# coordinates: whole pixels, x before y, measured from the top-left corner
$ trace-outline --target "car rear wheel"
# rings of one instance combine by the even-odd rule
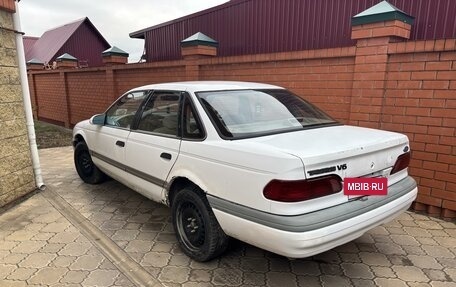
[[[102,182],[106,179],[106,175],[102,171],[97,168],[93,162],[88,148],[86,142],[78,142],[75,148],[74,155],[74,161],[77,172],[81,179],[85,182],[91,184],[97,184]]]
[[[196,187],[187,187],[177,192],[173,199],[172,206],[173,223],[177,238],[184,253],[193,259],[202,262],[210,260],[216,257],[225,251],[228,245],[229,238],[222,230],[215,217],[203,192]]]

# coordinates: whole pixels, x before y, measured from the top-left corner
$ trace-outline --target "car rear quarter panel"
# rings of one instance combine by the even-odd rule
[[[253,149],[231,141],[211,141],[207,140],[203,142],[182,141],[181,150],[178,159],[167,180],[177,177],[185,177],[196,184],[207,193],[225,200],[268,212],[270,211],[270,201],[263,196],[263,187],[271,180],[275,178],[288,179],[304,179],[304,171],[301,160],[295,156],[271,150],[264,150],[260,147]]]

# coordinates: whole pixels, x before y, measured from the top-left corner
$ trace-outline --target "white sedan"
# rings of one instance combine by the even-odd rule
[[[410,160],[409,141],[404,134],[344,125],[334,120],[314,106],[280,87],[265,84],[238,82],[181,82],[142,86],[129,91],[112,104],[105,113],[97,115],[76,125],[73,132],[75,167],[81,179],[87,183],[96,184],[102,182],[108,175],[150,199],[171,206],[174,227],[180,246],[187,255],[198,261],[207,261],[219,255],[227,248],[229,238],[233,237],[272,252],[293,258],[307,257],[330,249],[359,237],[368,230],[392,219],[409,208],[418,193],[416,183],[408,174],[407,168]],[[382,195],[371,195],[379,185],[368,185],[379,179],[387,182]]]

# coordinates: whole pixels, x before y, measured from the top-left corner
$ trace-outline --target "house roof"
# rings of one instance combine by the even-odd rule
[[[129,34],[130,38],[145,39],[145,35],[144,34],[148,31],[152,30],[178,22],[184,19],[189,19],[208,14],[214,11],[216,11],[220,9],[232,6],[238,4],[239,2],[243,2],[252,1],[250,0],[232,0],[221,4],[204,10],[188,15],[172,20],[156,25],[152,26],[136,31],[132,32]]]
[[[46,31],[34,44],[26,55],[26,60],[29,60],[33,58],[37,59],[45,63],[50,62],[54,57],[60,55],[55,55],[69,39],[76,30],[83,24],[87,24],[100,38],[107,46],[111,46],[109,44],[99,31],[96,28],[87,17],[80,19],[63,25]]]
[[[28,36],[24,36],[23,39],[24,49],[25,55],[27,55],[36,42],[39,38],[39,37]]]

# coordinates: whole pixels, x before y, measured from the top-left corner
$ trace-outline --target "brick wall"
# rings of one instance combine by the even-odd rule
[[[12,15],[10,12],[14,10],[14,1],[0,1],[0,27],[5,28],[0,30],[0,207],[35,189],[33,171],[31,164],[30,151],[25,122],[25,115],[22,100],[22,92],[20,82],[19,71],[16,58],[15,34],[13,31],[13,24]]]
[[[285,87],[297,94],[302,96],[323,109],[336,119],[346,122],[349,118],[350,96],[351,98],[354,67],[354,47],[339,49],[326,49],[311,51],[258,55],[254,57],[238,56],[233,57],[206,59],[200,67],[200,80],[231,80],[261,82],[273,84]]]
[[[456,133],[455,129],[456,101],[456,58],[455,39],[424,41],[398,42],[397,35],[385,36],[381,27],[386,27],[385,31],[407,35],[401,23],[392,22],[384,25],[366,25],[365,29],[379,31],[382,37],[359,38],[356,46],[352,47],[227,57],[210,56],[206,54],[194,55],[185,54],[184,59],[179,61],[114,66],[96,69],[60,71],[65,75],[57,77],[54,72],[30,72],[29,78],[33,80],[33,96],[38,98],[38,117],[57,119],[69,126],[96,113],[103,112],[110,103],[128,89],[150,83],[187,80],[235,80],[264,82],[283,86],[321,107],[332,116],[344,123],[401,132],[409,136],[413,153],[410,171],[419,184],[420,191],[417,201],[414,205],[415,209],[450,218],[456,217]],[[39,92],[50,88],[49,77],[54,77],[53,91]],[[66,91],[60,98],[55,97],[61,90]],[[361,29],[357,29],[355,37],[361,37]],[[62,118],[62,110],[67,112]]]
[[[40,85],[36,85],[34,90],[35,100],[39,103],[37,107],[38,114],[38,118],[41,119],[58,124],[64,124],[65,113],[64,109],[65,105],[64,98],[64,85],[59,73],[55,72],[56,73],[43,74],[35,76],[35,81]]]
[[[179,61],[174,62],[170,62],[158,64],[145,64],[127,65],[133,67],[128,69],[121,69],[115,70],[115,98],[116,98],[126,91],[134,87],[155,83],[160,83],[174,81],[181,81],[185,80],[185,64]]]
[[[153,83],[185,80],[185,67],[183,62],[170,62],[165,64],[138,64],[81,69],[59,70],[33,72],[29,70],[29,83],[34,113],[37,119],[68,127],[74,126],[77,122],[89,118],[95,114],[104,112],[114,100],[131,88]]]
[[[407,134],[412,142],[411,146],[413,154],[410,170],[419,183],[420,191],[415,208],[421,210],[426,210],[430,213],[439,214],[443,212],[448,215],[456,210],[456,62],[455,39],[433,41],[423,41],[393,44],[390,48],[390,57],[388,65],[388,74],[386,94],[381,128],[402,132]]]
[[[87,118],[88,114],[92,115],[98,113],[103,110],[114,100],[111,94],[109,93],[106,79],[107,75],[104,71],[89,71],[91,72],[66,73],[67,95],[63,94],[61,96],[63,99],[68,98],[69,122],[72,123],[76,123]],[[90,106],[86,104],[90,102]]]

